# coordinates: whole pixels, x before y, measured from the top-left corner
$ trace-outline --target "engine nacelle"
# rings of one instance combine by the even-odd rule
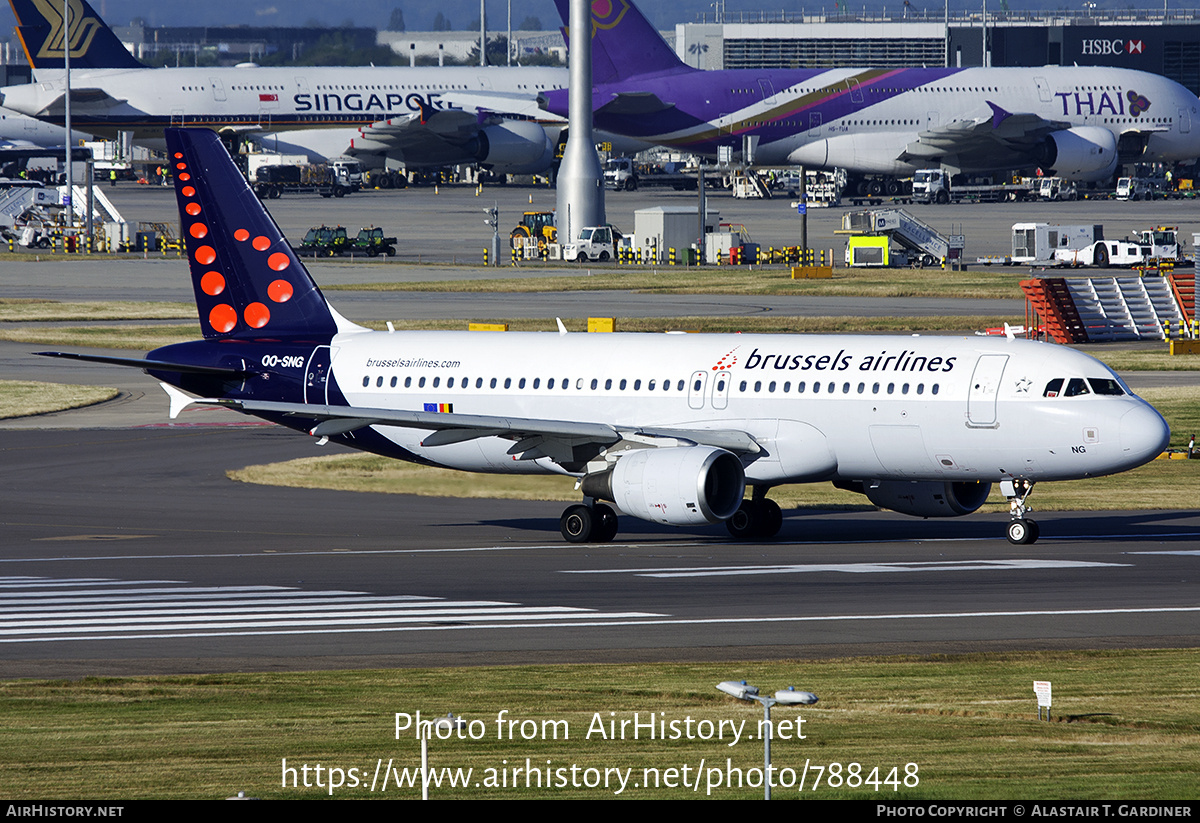
[[[990,492],[991,484],[982,482],[880,481],[869,481],[864,483],[864,492],[871,502],[877,506],[908,515],[923,517],[950,517],[970,514],[982,506]]]
[[[581,489],[585,495],[611,501],[623,512],[648,521],[681,526],[690,526],[725,521],[739,509],[745,491],[745,474],[739,459],[728,451],[706,446],[685,446],[632,451],[620,457],[610,471],[584,478]]]
[[[1040,152],[1039,163],[1043,168],[1051,168],[1064,179],[1086,181],[1098,181],[1110,179],[1115,172],[1118,160],[1117,141],[1116,136],[1105,128],[1083,126],[1053,133],[1047,136]]]
[[[551,166],[554,154],[554,146],[544,128],[535,122],[512,120],[485,127],[475,138],[474,153],[476,160],[496,173],[527,174],[542,172]]]

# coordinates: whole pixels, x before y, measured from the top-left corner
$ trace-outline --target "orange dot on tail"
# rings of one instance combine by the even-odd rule
[[[174,157],[177,159],[181,159],[183,155],[179,152],[175,152],[177,153],[174,153]]]
[[[195,259],[202,265],[208,265],[214,262],[216,258],[215,248],[206,245],[198,248],[195,252]]]
[[[181,193],[186,197],[194,197],[196,193],[195,188],[189,185],[182,188]]]
[[[187,168],[186,164],[181,162],[176,164],[176,168],[180,170],[183,170]]]
[[[270,311],[263,303],[255,302],[248,305],[244,312],[244,318],[247,324],[254,328],[261,328],[266,325],[270,318]]]
[[[270,247],[271,241],[264,236],[259,236],[255,237],[252,243],[253,248],[259,251],[265,251]]]
[[[234,234],[235,240],[242,242],[246,241],[249,237],[249,232],[245,229],[237,229]]]
[[[233,307],[227,304],[219,304],[212,309],[209,314],[209,322],[212,328],[219,333],[226,333],[232,330],[236,326],[237,318],[237,314]]]
[[[268,287],[268,295],[271,300],[278,303],[282,303],[288,301],[293,295],[293,286],[287,281],[280,279],[272,282]]]
[[[197,203],[188,203],[185,208],[185,212],[190,215],[193,216],[199,215],[201,211],[201,206]]]
[[[178,179],[181,181],[188,181],[191,179],[191,175],[187,172],[183,172],[178,175]]]
[[[202,239],[208,234],[207,226],[202,223],[195,223],[190,227],[189,232],[193,238]]]
[[[216,271],[209,271],[202,276],[201,281],[201,288],[203,292],[211,296],[216,296],[223,292],[226,284],[224,276],[220,273]]]
[[[290,265],[290,260],[287,254],[281,252],[277,252],[268,257],[268,266],[275,271],[282,271]]]

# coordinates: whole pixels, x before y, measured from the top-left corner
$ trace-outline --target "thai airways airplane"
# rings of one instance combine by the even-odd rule
[[[559,525],[568,542],[611,541],[618,529],[615,508],[633,517],[680,527],[725,522],[736,537],[767,537],[779,531],[783,514],[765,494],[777,485],[824,481],[865,494],[874,504],[919,517],[965,515],[979,508],[997,481],[1013,506],[1008,540],[1033,543],[1039,527],[1025,514],[1034,482],[1084,478],[1128,470],[1156,457],[1170,435],[1163,418],[1102,363],[1070,348],[1030,341],[973,337],[623,334],[527,333],[370,331],[342,318],[327,301],[211,130],[167,130],[166,137],[203,339],[156,349],[143,359],[46,352],[42,354],[139,367],[163,382],[174,416],[191,403],[230,407],[347,446],[414,462],[475,472],[556,474],[576,478],[584,500],[565,509]]]
[[[421,167],[476,163],[501,173],[538,173],[551,167],[558,132],[566,122],[538,109],[537,93],[567,85],[567,69],[515,67],[302,67],[172,68],[152,69],[137,61],[85,0],[71,0],[71,29],[64,35],[62,4],[43,0],[9,0],[19,23],[17,30],[35,74],[36,83],[0,89],[2,105],[26,115],[61,125],[65,115],[64,41],[70,42],[72,127],[108,138],[129,130],[138,144],[161,150],[164,126],[200,126],[243,134],[253,142],[275,134],[274,150],[306,153],[314,162],[345,153],[358,158],[366,168],[381,168],[388,164]]]
[[[1186,160],[1200,156],[1200,125],[1197,121],[1197,97],[1172,80],[1138,71],[1105,67],[830,69],[699,70],[684,65],[630,0],[606,0],[592,4],[593,78],[596,128],[709,156],[725,145],[740,153],[747,136],[757,141],[753,161],[762,166],[783,165],[847,169],[856,184],[866,184],[865,175],[906,176],[921,168],[944,167],[952,171],[984,172],[1039,167],[1047,173],[1086,182],[1111,179],[1119,163]],[[567,90],[543,92],[544,108],[559,115],[567,113]],[[555,0],[565,25],[569,23],[568,0]]]

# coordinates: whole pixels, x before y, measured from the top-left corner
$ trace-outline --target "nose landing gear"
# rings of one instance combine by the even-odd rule
[[[1032,481],[1018,478],[1001,481],[1000,488],[1009,503],[1011,520],[1007,528],[1007,540],[1014,545],[1025,545],[1035,543],[1039,536],[1039,528],[1037,522],[1025,516],[1030,509],[1025,502],[1034,485]]]

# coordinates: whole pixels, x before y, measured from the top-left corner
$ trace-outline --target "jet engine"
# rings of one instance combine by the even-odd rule
[[[724,521],[734,514],[742,502],[745,486],[745,474],[739,459],[729,451],[705,446],[685,446],[633,451],[620,457],[611,470],[584,478],[581,489],[585,495],[614,502],[624,513],[649,521],[684,526],[700,525]]]
[[[527,174],[542,172],[551,166],[554,154],[554,146],[543,127],[534,122],[512,120],[485,127],[475,137],[470,148],[478,162],[498,173]]]
[[[1053,168],[1057,175],[1069,180],[1092,181],[1108,180],[1114,174],[1118,160],[1117,139],[1111,132],[1103,128],[1092,126],[1082,126],[1052,133],[1046,137],[1038,153],[1038,163],[1044,168]]]
[[[863,491],[874,505],[904,514],[921,517],[949,517],[970,514],[982,506],[990,493],[991,484],[982,482],[878,481],[866,481]]]

